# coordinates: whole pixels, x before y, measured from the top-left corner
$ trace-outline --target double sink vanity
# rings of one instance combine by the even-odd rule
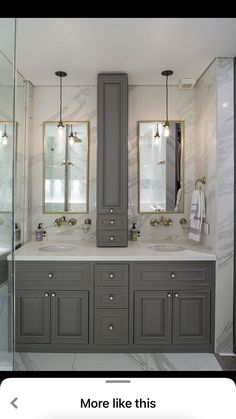
[[[91,241],[53,243],[31,242],[16,250],[16,351],[60,352],[213,352],[214,342],[214,288],[215,256],[198,250],[188,250],[182,245],[165,243],[157,244],[130,242],[128,248],[97,248],[95,242]]]

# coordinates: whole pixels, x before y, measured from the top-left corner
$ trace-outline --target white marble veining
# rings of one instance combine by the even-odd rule
[[[95,241],[83,241],[85,242],[75,241],[67,242],[63,240],[62,242],[44,241],[39,242],[35,241],[30,242],[19,248],[15,253],[15,260],[18,261],[96,261],[180,261],[215,260],[215,255],[205,251],[199,246],[192,246],[187,243],[181,243],[185,249],[177,252],[161,251],[157,251],[152,249],[149,242],[145,243],[140,241],[134,242],[129,242],[129,247],[113,248],[97,248]],[[57,243],[75,244],[78,246],[74,249],[57,252],[43,252],[39,248],[48,245],[59,244]],[[11,257],[9,256],[9,261]]]
[[[183,354],[177,353],[115,353],[111,354],[107,353],[102,354],[66,353],[16,353],[14,370],[19,371],[222,371],[221,367],[213,354],[193,353],[187,353]]]

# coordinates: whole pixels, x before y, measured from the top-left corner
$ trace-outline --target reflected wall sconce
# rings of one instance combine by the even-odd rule
[[[170,133],[170,128],[168,116],[168,77],[174,74],[172,70],[165,70],[161,73],[165,78],[166,76],[166,119],[164,125],[163,124],[164,130],[164,135],[165,137],[169,137]]]
[[[4,132],[2,136],[2,141],[3,145],[7,145],[8,143],[8,135],[6,131],[6,123],[5,126]]]
[[[67,76],[67,73],[63,71],[56,71],[55,74],[56,76],[60,77],[60,119],[58,125],[57,124],[58,130],[58,134],[61,138],[63,135],[63,130],[65,126],[63,123],[62,118],[62,78]]]

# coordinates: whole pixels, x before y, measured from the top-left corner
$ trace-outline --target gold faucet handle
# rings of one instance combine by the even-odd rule
[[[77,224],[77,220],[75,218],[71,218],[68,222],[69,226],[73,226]]]

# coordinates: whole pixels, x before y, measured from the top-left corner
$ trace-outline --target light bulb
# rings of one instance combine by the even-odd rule
[[[62,125],[58,125],[58,134],[61,138],[63,135],[64,131],[63,130],[63,126]]]
[[[155,137],[154,140],[154,144],[158,146],[159,144],[159,137]]]
[[[4,136],[2,136],[2,141],[3,145],[7,145],[8,143],[8,136],[6,135]]]
[[[164,125],[164,131],[163,135],[164,133],[164,137],[169,137],[170,134],[170,130],[169,125]]]
[[[74,138],[72,135],[69,139],[70,144],[73,145],[74,143]]]

